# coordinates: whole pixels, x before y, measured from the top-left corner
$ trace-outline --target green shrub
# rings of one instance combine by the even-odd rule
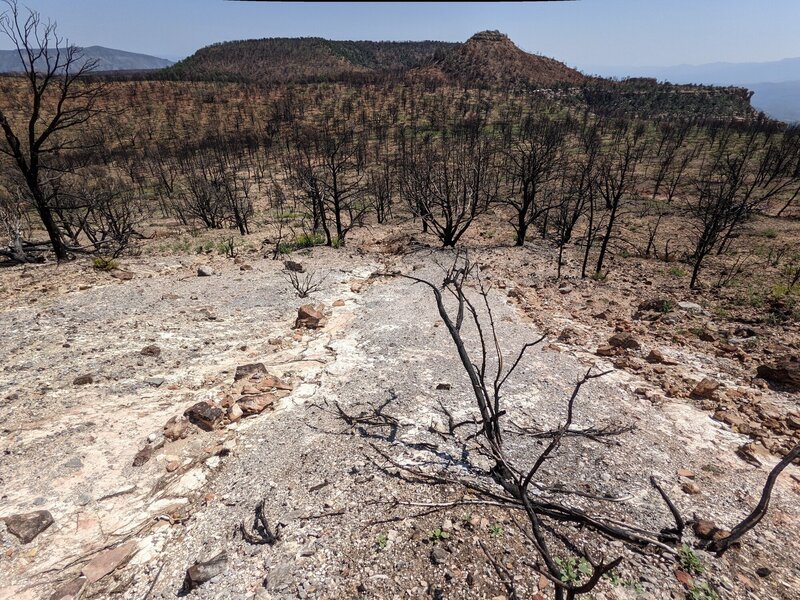
[[[98,270],[105,271],[111,271],[119,268],[119,262],[111,258],[103,257],[95,257],[93,261],[93,267]]]

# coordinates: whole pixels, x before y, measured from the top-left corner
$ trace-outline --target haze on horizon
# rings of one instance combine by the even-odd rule
[[[800,17],[800,3],[795,0],[772,0],[768,3],[755,3],[750,0],[674,0],[660,4],[635,0],[584,0],[544,3],[326,3],[236,2],[217,0],[139,0],[133,3],[102,0],[29,0],[23,3],[58,23],[60,33],[76,44],[86,46],[98,45],[178,60],[202,47],[217,42],[249,38],[318,36],[333,39],[370,40],[422,40],[463,41],[479,30],[497,29],[507,34],[522,49],[546,55],[586,70],[602,64],[635,67],[724,62],[760,62],[800,56],[800,37],[795,34]],[[11,48],[8,40],[2,39],[0,49]]]

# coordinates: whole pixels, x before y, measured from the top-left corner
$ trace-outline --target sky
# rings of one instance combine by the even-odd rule
[[[578,68],[601,65],[654,66],[716,62],[760,62],[800,56],[800,0],[581,0],[562,2],[450,3],[346,3],[244,2],[219,0],[19,0],[23,4],[58,22],[59,32],[80,46],[97,45],[150,54],[176,60],[214,42],[249,38],[315,36],[338,39],[463,41],[478,30],[497,29],[507,34],[521,49],[551,56]],[[10,48],[8,41],[1,39],[0,48]]]

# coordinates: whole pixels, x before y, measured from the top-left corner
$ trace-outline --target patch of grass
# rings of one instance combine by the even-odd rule
[[[776,229],[772,228],[768,228],[759,232],[759,235],[768,239],[775,239],[778,237],[778,233]]]
[[[678,560],[683,570],[693,575],[699,575],[703,573],[705,568],[701,561],[694,552],[691,547],[684,543],[679,549]]]
[[[668,270],[668,274],[673,277],[682,278],[686,276],[687,272],[681,267],[677,265],[672,265]]]
[[[302,234],[290,242],[281,242],[279,245],[279,250],[280,254],[288,254],[296,250],[303,249],[325,244],[326,240],[324,236],[316,234]]]
[[[607,274],[600,272],[596,272],[591,275],[591,279],[595,281],[605,281],[607,277]]]
[[[719,595],[709,583],[705,582],[701,582],[694,585],[689,591],[689,598],[692,600],[719,600]]]
[[[111,258],[103,257],[94,257],[93,263],[93,267],[98,270],[103,271],[111,271],[119,268],[119,262]]]
[[[489,531],[492,536],[498,538],[502,536],[504,532],[501,523],[494,523],[489,527]]]

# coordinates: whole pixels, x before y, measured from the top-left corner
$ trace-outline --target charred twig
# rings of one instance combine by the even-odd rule
[[[240,523],[240,531],[245,541],[252,544],[261,544],[274,545],[279,539],[280,534],[277,530],[273,533],[270,528],[264,512],[264,507],[265,501],[261,500],[256,506],[252,529],[252,533],[247,531],[244,522]]]
[[[778,477],[783,470],[796,459],[800,456],[800,444],[798,444],[773,468],[768,477],[762,492],[760,500],[757,506],[746,518],[733,528],[728,536],[712,543],[709,548],[710,551],[716,552],[717,556],[721,556],[748,531],[757,525],[766,513],[770,502],[772,491]]]
[[[662,534],[666,539],[662,541],[673,541],[678,544],[681,541],[683,532],[685,527],[685,523],[680,513],[677,508],[655,478],[655,476],[651,476],[650,481],[654,488],[658,491],[671,513],[675,521],[676,527],[673,531],[672,529],[663,530]]]

